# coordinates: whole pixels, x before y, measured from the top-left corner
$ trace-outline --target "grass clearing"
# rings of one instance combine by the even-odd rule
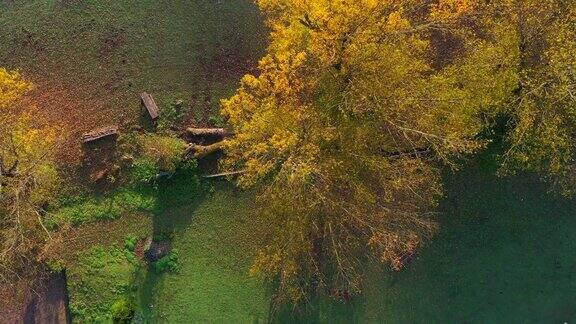
[[[85,246],[78,246],[79,253],[66,257],[64,263],[72,274],[69,278],[71,285],[69,291],[76,321],[92,320],[98,317],[103,319],[111,317],[110,305],[127,296],[137,296],[137,318],[147,321],[159,321],[182,322],[191,319],[195,322],[227,322],[239,319],[243,322],[264,322],[267,317],[268,306],[265,287],[256,279],[248,276],[248,270],[259,243],[263,239],[265,226],[254,216],[253,193],[239,191],[227,182],[204,182],[199,186],[196,178],[179,176],[162,181],[151,193],[154,203],[147,218],[151,221],[146,231],[132,232],[119,232],[118,238],[101,248],[97,240]],[[118,261],[118,241],[131,242],[136,237],[151,235],[163,239],[170,238],[177,256],[175,271],[157,271],[159,261],[146,267],[134,263]],[[117,279],[124,287],[130,282],[130,291],[115,288],[113,293],[101,297],[99,290],[108,291],[107,280],[114,283]],[[105,228],[107,222],[89,224],[90,218],[86,218],[84,224],[72,230],[80,232],[93,226]],[[99,301],[92,304],[85,303],[92,291]],[[129,271],[137,271],[137,280],[126,275]],[[70,208],[85,210],[85,202]],[[102,259],[97,267],[93,264]],[[126,216],[112,222],[122,221]],[[115,258],[106,257],[111,253]],[[127,249],[121,252],[130,254]],[[119,270],[124,274],[115,274]],[[99,271],[100,267],[106,271]]]
[[[259,281],[248,276],[248,270],[257,245],[262,238],[261,230],[264,228],[253,215],[253,198],[250,193],[237,191],[230,184],[216,182],[213,192],[193,205],[176,205],[159,217],[156,231],[174,232],[173,247],[178,250],[179,272],[158,274],[153,271],[148,271],[140,292],[140,316],[150,321],[173,322],[228,322],[249,323],[266,321],[268,307],[265,288]]]

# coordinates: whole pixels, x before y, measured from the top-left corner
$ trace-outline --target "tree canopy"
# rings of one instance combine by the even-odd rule
[[[576,71],[576,9],[566,1],[548,0],[546,1],[516,1],[508,12],[509,18],[506,22],[515,35],[516,43],[512,45],[519,50],[516,57],[518,85],[511,97],[507,110],[512,118],[510,126],[511,130],[508,137],[509,149],[504,157],[505,171],[525,169],[539,172],[554,183],[557,188],[569,194],[573,193],[576,182],[575,163],[574,159],[576,138],[574,134],[576,105],[575,89]]]
[[[362,271],[367,259],[375,258],[398,269],[437,229],[433,214],[442,190],[440,171],[443,166],[456,167],[461,157],[479,150],[488,143],[478,135],[500,114],[511,116],[508,152],[505,159],[557,173],[572,159],[572,127],[566,120],[575,101],[571,94],[574,77],[574,8],[564,8],[561,1],[523,1],[439,0],[431,1],[395,0],[378,1],[372,0],[259,0],[258,4],[266,15],[271,32],[267,55],[259,63],[259,75],[245,75],[237,94],[223,102],[222,112],[228,119],[235,136],[226,141],[225,169],[246,171],[239,178],[240,186],[261,188],[261,214],[276,230],[257,257],[252,271],[279,284],[278,301],[298,301],[310,293],[334,294],[339,291],[360,292]],[[542,54],[536,63],[526,63],[539,50]],[[518,163],[505,162],[506,169],[513,170]],[[542,114],[543,107],[554,107],[553,112]],[[545,12],[550,21],[538,21]]]
[[[48,129],[40,129],[32,126],[31,118],[19,103],[26,92],[32,88],[31,84],[23,80],[18,72],[10,71],[0,68],[0,237],[1,241],[0,260],[0,279],[6,279],[14,275],[18,275],[24,267],[29,274],[40,255],[48,233],[42,226],[41,207],[54,196],[59,182],[57,172],[52,160],[52,150],[56,134]]]

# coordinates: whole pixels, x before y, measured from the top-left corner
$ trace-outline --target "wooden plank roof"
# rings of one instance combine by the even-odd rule
[[[110,136],[112,136],[118,134],[118,126],[108,126],[106,127],[100,128],[92,131],[88,133],[83,134],[81,138],[83,142],[83,143],[87,143]]]
[[[140,95],[143,106],[144,105],[148,112],[152,120],[156,120],[157,119],[159,115],[159,111],[157,106],[152,96],[152,95],[149,94],[145,92]]]

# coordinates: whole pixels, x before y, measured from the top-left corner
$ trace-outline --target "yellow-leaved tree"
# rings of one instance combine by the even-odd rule
[[[508,45],[516,43],[516,36],[499,17],[502,4],[496,5],[474,0],[258,0],[258,4],[266,15],[271,34],[268,52],[259,65],[260,75],[245,75],[235,96],[223,102],[222,112],[228,119],[235,136],[226,141],[224,169],[244,171],[239,179],[240,186],[260,188],[260,214],[275,231],[257,256],[251,271],[278,284],[277,302],[300,302],[309,294],[339,295],[360,293],[365,263],[374,258],[399,270],[418,247],[435,233],[434,209],[442,191],[440,168],[444,165],[456,167],[458,159],[483,147],[487,143],[477,138],[488,120],[503,110],[518,83],[517,63],[518,49]]]
[[[23,80],[19,73],[0,68],[0,257],[0,279],[7,280],[24,273],[31,274],[38,263],[38,258],[49,234],[42,224],[41,208],[53,198],[59,182],[55,166],[52,161],[52,151],[55,139],[55,133],[48,129],[40,129],[32,126],[32,118],[24,112],[19,103],[27,91],[31,89],[31,84]]]
[[[518,85],[506,108],[511,117],[508,139],[509,146],[504,158],[504,171],[512,171],[526,169],[538,172],[553,183],[557,189],[567,194],[574,194],[576,186],[576,110],[576,6],[569,1],[555,0],[516,0],[509,1],[507,9],[502,12],[507,18],[508,29],[513,31],[517,40],[513,47],[518,50],[517,64]]]

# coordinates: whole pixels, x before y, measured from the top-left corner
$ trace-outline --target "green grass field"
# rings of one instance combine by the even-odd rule
[[[267,317],[267,304],[264,287],[256,279],[248,277],[248,268],[255,253],[258,242],[262,240],[262,236],[259,232],[265,227],[254,217],[252,195],[246,192],[238,192],[226,183],[215,183],[216,189],[200,198],[190,205],[178,204],[161,215],[155,230],[174,233],[173,247],[179,251],[181,270],[177,274],[169,273],[159,275],[149,270],[140,290],[140,309],[144,318],[172,323],[231,322],[251,323],[265,321]]]
[[[455,175],[448,176],[447,194],[442,204],[441,229],[439,236],[425,249],[406,272],[390,274],[374,272],[366,288],[366,297],[355,305],[353,315],[361,322],[436,323],[555,323],[570,322],[576,319],[576,276],[576,204],[548,192],[546,186],[530,175],[520,175],[511,179],[499,179],[494,176],[495,168],[485,168],[490,162],[481,158]]]
[[[113,0],[65,1],[29,0],[0,3],[0,66],[19,68],[37,85],[32,100],[46,109],[46,121],[60,123],[72,135],[102,124],[136,119],[138,107],[137,93],[145,90],[154,93],[163,108],[176,98],[185,100],[196,122],[206,122],[206,114],[214,116],[219,99],[232,93],[241,75],[252,67],[264,48],[265,36],[257,10],[249,0],[217,1],[141,1]],[[502,180],[494,176],[493,157],[486,153],[455,174],[447,175],[447,194],[441,205],[441,232],[405,271],[396,273],[371,267],[364,294],[347,305],[337,302],[321,301],[313,314],[303,317],[284,315],[277,319],[281,322],[362,323],[556,323],[576,321],[576,205],[547,191],[547,186],[528,174]],[[183,179],[175,179],[156,192],[153,208],[145,208],[147,222],[142,222],[142,234],[168,235],[179,252],[180,272],[159,274],[142,267],[134,280],[131,264],[118,259],[90,270],[96,263],[93,256],[108,252],[94,251],[94,244],[102,245],[106,237],[94,238],[98,224],[80,225],[77,235],[81,236],[83,227],[91,233],[90,244],[80,244],[82,251],[73,266],[71,300],[104,299],[90,310],[107,312],[118,295],[98,292],[99,287],[113,280],[103,269],[119,268],[121,288],[134,281],[138,318],[145,322],[186,323],[250,323],[267,321],[269,307],[266,287],[247,274],[251,259],[267,228],[255,217],[252,193],[238,191],[229,184],[219,182],[204,184],[198,192]],[[135,223],[126,224],[121,219],[102,224],[112,241],[106,248],[134,232]],[[72,208],[64,219],[73,219],[80,213]],[[202,102],[207,92],[211,100],[207,107]],[[98,202],[86,206],[100,210]],[[129,220],[140,221],[143,215]]]

